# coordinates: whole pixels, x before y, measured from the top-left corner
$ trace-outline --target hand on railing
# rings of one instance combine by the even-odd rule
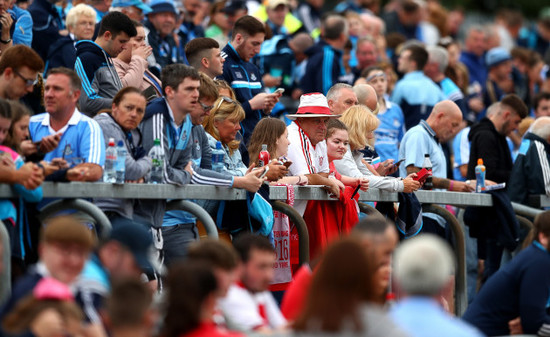
[[[246,175],[242,177],[236,176],[234,178],[234,182],[233,187],[246,189],[247,191],[255,193],[259,189],[266,178],[264,177],[260,178],[264,173],[264,169],[259,169],[253,170],[256,164],[252,164],[247,171]]]
[[[31,190],[35,189],[43,182],[44,178],[43,170],[35,164],[29,162],[20,167],[15,173],[17,178],[18,183],[22,185],[27,189]]]

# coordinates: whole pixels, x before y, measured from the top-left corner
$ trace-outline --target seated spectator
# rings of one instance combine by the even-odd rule
[[[145,113],[146,102],[145,98],[140,90],[134,87],[126,87],[117,93],[113,99],[112,108],[110,112],[104,112],[97,115],[94,119],[102,129],[106,145],[111,137],[117,145],[121,140],[127,152],[125,163],[125,180],[133,182],[144,182],[145,175],[150,171],[152,163],[141,144],[142,140],[142,136],[137,127],[141,122]],[[120,216],[132,219],[134,214],[134,199],[95,199],[94,202],[111,220]]]
[[[178,264],[169,270],[169,275],[167,281],[168,294],[167,299],[167,311],[161,333],[164,336],[169,337],[190,336],[237,337],[244,336],[236,332],[230,332],[215,325],[213,314],[217,301],[220,297],[219,286],[212,267],[203,261],[190,261],[184,264]]]
[[[37,337],[47,337],[67,334],[76,335],[80,335],[85,333],[82,328],[83,315],[82,311],[75,302],[73,294],[67,285],[58,281],[54,278],[46,277],[39,281],[31,294],[19,301],[13,311],[8,314],[3,320],[3,330],[11,335],[22,335],[31,334]]]
[[[396,162],[400,159],[399,154],[399,145],[405,133],[404,120],[404,116],[400,106],[390,101],[389,97],[387,93],[388,85],[387,77],[382,68],[376,67],[369,67],[366,71],[366,82],[374,88],[378,98],[379,110],[376,116],[380,121],[380,125],[374,130],[375,142],[375,146],[376,150],[379,155],[382,162],[392,158]]]
[[[49,220],[41,230],[40,240],[38,249],[40,258],[35,268],[27,272],[27,274],[17,281],[14,286],[10,297],[3,306],[0,317],[5,317],[15,306],[18,301],[31,293],[39,281],[45,277],[49,276],[67,285],[72,285],[77,279],[84,267],[85,263],[95,244],[95,239],[90,230],[85,226],[72,217],[57,217]]]
[[[149,70],[157,77],[161,75],[161,70],[168,65],[178,63],[183,63],[183,57],[181,54],[173,35],[176,28],[176,19],[178,14],[172,0],[154,0],[150,4],[152,10],[148,15],[144,25],[148,30],[147,40],[152,49],[156,64],[149,64]]]
[[[83,93],[80,97],[79,105],[82,112],[89,116],[93,116],[102,109],[111,107],[112,99],[123,86],[115,68],[112,59],[118,56],[118,54],[128,47],[127,45],[132,37],[136,36],[137,32],[132,22],[126,15],[119,12],[111,12],[104,17],[101,21],[98,36],[95,41],[91,41],[87,40],[78,42],[75,46],[77,58],[74,67],[83,84]]]
[[[14,15],[14,22],[12,26],[12,33],[13,45],[21,44],[26,46],[31,47],[32,42],[33,30],[33,21],[31,16],[29,12],[22,3],[14,0],[11,4],[10,8]]]
[[[282,315],[272,295],[268,290],[269,286],[273,280],[274,272],[272,267],[276,259],[276,255],[273,247],[267,238],[251,234],[243,234],[234,241],[234,245],[242,261],[241,275],[238,283],[231,286],[226,298],[220,300],[220,306],[231,327],[244,332],[266,332],[280,330],[286,326],[286,321]]]
[[[347,109],[355,105],[359,104],[357,97],[351,85],[344,83],[337,83],[331,87],[327,93],[327,99],[328,105],[332,114],[337,115],[341,115]]]
[[[44,63],[37,53],[31,48],[21,45],[17,45],[3,52],[0,61],[0,98],[18,100],[34,90],[34,86],[38,83],[38,75],[44,68]]]
[[[535,96],[533,104],[534,116],[536,118],[544,116],[550,116],[550,93],[548,92],[541,92]]]
[[[179,42],[180,55],[185,56],[185,45],[196,38],[204,37],[205,31],[202,22],[207,15],[206,11],[207,7],[202,4],[201,0],[188,0],[183,2],[181,10],[184,16],[177,21],[180,25],[176,32]]]
[[[402,50],[399,56],[398,65],[398,71],[405,74],[401,80],[397,82],[391,96],[391,101],[399,105],[403,109],[403,113],[405,117],[405,126],[407,130],[417,125],[420,121],[428,116],[435,105],[439,102],[444,100],[445,96],[440,88],[429,78],[423,72],[424,67],[428,60],[428,53],[425,48],[419,45],[410,45]],[[418,88],[424,88],[420,92]]]
[[[373,283],[373,277],[376,267],[370,259],[364,248],[356,241],[345,239],[332,244],[326,251],[313,277],[304,308],[292,326],[294,331],[300,335],[313,336],[322,334],[335,335],[347,334],[371,336],[405,336],[383,312],[369,303],[374,300]]]
[[[219,44],[214,39],[208,38],[196,38],[188,43],[185,48],[185,54],[190,65],[197,70],[204,73],[213,79],[223,74],[223,65],[225,60],[221,55]]]
[[[162,83],[154,74],[149,71],[148,66],[148,57],[152,54],[152,49],[146,42],[146,35],[144,26],[140,22],[132,21],[138,34],[130,39],[130,45],[120,53],[113,60],[114,65],[124,87],[131,86],[138,88],[145,93],[147,101],[162,96]]]
[[[530,195],[550,195],[550,176],[544,173],[550,170],[550,117],[544,116],[536,119],[529,132],[525,135],[517,157],[514,163],[508,184],[508,191],[511,201],[527,204]]]
[[[345,124],[348,129],[350,142],[347,151],[342,159],[334,161],[334,166],[339,173],[350,177],[359,178],[363,177],[369,179],[369,187],[392,191],[404,192],[409,193],[417,190],[421,185],[410,176],[402,180],[394,177],[383,177],[375,175],[369,170],[361,160],[364,156],[359,150],[367,147],[367,140],[374,137],[374,131],[379,124],[378,119],[364,106],[355,106],[346,110],[340,119]]]
[[[288,153],[288,148],[290,143],[288,139],[288,132],[285,123],[279,119],[269,117],[261,119],[255,128],[249,142],[248,151],[253,160],[253,164],[259,165],[259,154],[263,144],[267,145],[267,149],[273,161],[269,164],[270,169],[267,174],[268,180],[277,183],[297,185],[307,185],[308,180],[306,175],[294,176],[288,176],[288,170],[281,167],[281,163],[285,163],[288,159],[286,157]],[[284,177],[269,175],[281,170]]]
[[[110,11],[119,11],[126,15],[131,19],[138,22],[143,22],[145,15],[149,14],[153,9],[140,0],[116,0],[111,3]]]
[[[519,334],[536,334],[544,337],[550,325],[550,317],[546,309],[550,286],[547,267],[549,264],[550,212],[546,211],[536,217],[534,223],[534,234],[532,243],[487,280],[464,314],[463,319],[478,328],[484,333],[491,336],[512,334],[510,321],[520,317]]]
[[[92,40],[96,23],[96,12],[92,7],[85,4],[80,4],[70,9],[66,19],[67,27],[69,34],[58,39],[49,47],[46,59],[47,63],[45,72],[56,67],[60,67],[73,68],[76,60],[76,52],[75,43],[81,40]]]
[[[214,2],[210,10],[210,19],[207,27],[205,31],[205,37],[210,38],[214,40],[221,46],[225,46],[229,41],[229,36],[231,31],[232,25],[229,23],[228,16],[224,11],[224,9],[226,2],[225,0],[219,0]]]
[[[153,300],[151,290],[140,280],[129,278],[114,282],[106,302],[105,326],[111,337],[138,336],[153,336],[157,321],[156,320],[158,314],[152,304]]]
[[[231,87],[225,80],[221,79],[215,79],[214,82],[218,89],[219,96],[225,96],[232,99],[232,100],[236,101],[236,96],[232,88]]]
[[[487,81],[483,93],[483,100],[485,107],[489,107],[492,104],[500,101],[506,93],[513,92],[513,88],[509,89],[507,86],[511,80],[512,68],[512,59],[510,54],[505,48],[497,47],[488,51],[485,57],[488,73]]]
[[[66,28],[61,13],[56,8],[54,3],[44,0],[32,1],[28,9],[32,17],[33,23],[33,38],[31,46],[43,60],[47,60],[47,54],[50,47],[52,45],[61,37],[60,31]]]
[[[29,124],[31,113],[24,105],[16,101],[9,101],[12,114],[11,125],[4,140],[0,143],[10,148],[18,153],[19,155],[24,156],[29,153],[29,148],[34,151],[34,146],[29,139],[30,136],[29,131]]]
[[[446,336],[482,336],[484,335],[468,324],[448,314],[443,308],[440,302],[442,296],[453,284],[451,276],[454,269],[454,260],[450,247],[439,238],[428,235],[423,235],[405,241],[397,249],[394,255],[394,279],[397,285],[404,295],[390,311],[393,321],[411,336],[425,337],[432,336],[439,336],[443,330]]]
[[[39,151],[46,154],[44,160],[63,169],[50,178],[56,180],[96,181],[102,178],[103,172],[102,168],[105,158],[105,146],[101,129],[95,121],[83,115],[76,107],[81,91],[81,84],[80,79],[74,71],[66,68],[55,68],[50,71],[44,90],[46,112],[35,116],[31,117],[29,127],[31,139],[35,143],[40,142]],[[79,169],[68,172],[69,167]]]

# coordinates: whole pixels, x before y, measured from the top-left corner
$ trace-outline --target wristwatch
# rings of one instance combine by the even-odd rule
[[[8,40],[4,40],[0,39],[0,43],[4,44],[8,44],[13,41],[12,40],[11,38],[6,39]]]

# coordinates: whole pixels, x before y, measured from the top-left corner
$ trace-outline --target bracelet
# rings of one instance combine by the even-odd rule
[[[9,43],[13,41],[11,40],[13,39],[9,38],[6,40],[2,40],[0,37],[0,43],[5,44],[9,44]]]
[[[300,184],[301,182],[301,177],[299,174],[298,178],[298,182],[295,184]]]
[[[454,181],[452,180],[450,180],[450,182],[448,190],[451,191],[453,190]]]

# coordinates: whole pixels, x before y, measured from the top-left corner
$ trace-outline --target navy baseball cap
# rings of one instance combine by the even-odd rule
[[[131,252],[136,261],[137,264],[143,272],[147,272],[153,269],[149,257],[153,247],[152,235],[143,224],[137,223],[129,219],[123,218],[116,218],[112,224],[113,228],[110,234],[110,239],[118,242]]]
[[[178,15],[178,13],[174,4],[172,1],[162,0],[153,0],[150,4],[150,6],[152,10],[149,14],[168,12]]]
[[[152,10],[151,8],[140,0],[113,0],[111,7],[127,7],[134,6],[140,9],[143,13],[143,14],[147,14],[151,12]]]
[[[231,0],[227,1],[223,9],[222,10],[223,12],[229,14],[233,14],[238,10],[243,9],[247,10],[246,2],[243,0]]]

